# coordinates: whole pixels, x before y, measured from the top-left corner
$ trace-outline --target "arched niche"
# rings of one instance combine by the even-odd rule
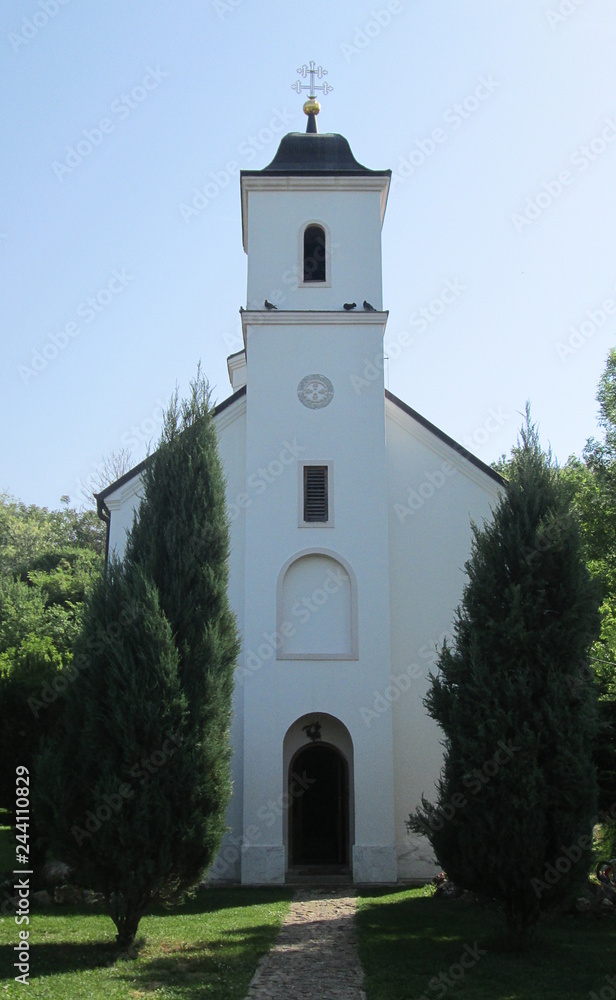
[[[325,549],[310,549],[297,554],[285,564],[279,576],[277,599],[277,631],[280,639],[277,659],[356,659],[358,655],[357,642],[357,591],[354,573],[348,563],[335,553]]]

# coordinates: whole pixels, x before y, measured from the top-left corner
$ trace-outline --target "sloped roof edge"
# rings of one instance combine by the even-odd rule
[[[503,487],[506,481],[497,471],[482,461],[411,407],[388,390],[385,390],[385,398],[399,408],[467,460]]]
[[[149,460],[148,456],[128,472],[96,494],[98,516],[103,520],[108,520],[104,515],[104,502],[106,497],[111,493],[139,474],[146,465]],[[213,408],[215,417],[237,401],[240,397],[246,393],[246,385],[242,387]]]

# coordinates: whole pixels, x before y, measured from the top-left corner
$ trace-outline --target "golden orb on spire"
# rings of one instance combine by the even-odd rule
[[[315,115],[320,112],[321,108],[319,101],[312,97],[303,104],[303,110],[306,115],[315,114]]]

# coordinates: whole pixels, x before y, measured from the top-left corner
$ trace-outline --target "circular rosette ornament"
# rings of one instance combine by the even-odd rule
[[[309,408],[321,408],[327,406],[331,401],[334,394],[334,390],[332,382],[325,376],[321,374],[312,374],[304,377],[299,383],[297,389],[297,394],[299,399],[302,404]]]

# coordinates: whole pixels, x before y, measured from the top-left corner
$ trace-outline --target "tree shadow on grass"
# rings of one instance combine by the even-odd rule
[[[36,958],[36,978],[115,966],[126,965],[127,975],[120,977],[131,981],[154,978],[177,982],[181,972],[216,975],[233,961],[235,966],[253,966],[256,952],[266,951],[279,931],[276,926],[264,924],[255,926],[226,931],[216,939],[187,942],[170,938],[168,942],[139,937],[129,951],[119,951],[114,941],[82,943],[72,942],[37,943],[32,947]],[[0,966],[11,970],[15,957],[12,945],[0,946]],[[149,960],[147,953],[150,947],[157,951],[157,955]]]
[[[248,907],[257,905],[277,903],[290,900],[295,890],[282,886],[259,888],[251,888],[243,886],[209,886],[199,890],[193,898],[189,898],[179,907],[169,907],[158,905],[148,910],[147,916],[166,916],[172,914],[205,914],[219,911],[224,909]]]
[[[471,998],[542,1000],[587,998],[592,990],[598,991],[605,984],[604,977],[614,969],[612,957],[616,943],[616,922],[611,919],[600,921],[563,917],[541,925],[528,949],[520,954],[508,941],[502,920],[496,908],[475,903],[413,896],[398,890],[372,894],[364,898],[358,913],[358,933],[360,958],[374,996],[387,999],[403,995],[431,996],[455,984],[461,995]]]
[[[62,973],[77,972],[114,965],[118,956],[118,951],[114,941],[101,942],[63,942],[53,943],[35,942],[31,947],[31,953],[36,962],[36,977],[50,976]],[[12,945],[2,945],[0,949],[0,967],[11,970],[16,960]],[[31,965],[31,975],[34,970]]]
[[[278,933],[278,926],[263,924],[245,928],[225,930],[215,939],[199,940],[188,943],[178,940],[156,941],[156,955],[148,959],[147,942],[141,947],[138,962],[117,966],[117,979],[131,984],[133,988],[149,991],[158,988],[172,987],[176,990],[189,987],[211,988],[219,984],[227,990],[231,976],[236,981],[238,988],[246,989],[253,974],[258,958],[270,948]]]
[[[150,917],[161,918],[184,916],[202,916],[205,922],[208,916],[224,910],[287,901],[293,892],[282,887],[277,889],[250,890],[240,889],[202,890],[194,898],[175,908],[153,907],[143,918],[136,941],[128,951],[120,951],[115,942],[115,929],[109,917],[109,940],[48,942],[35,940],[32,949],[36,957],[36,977],[41,977],[125,965],[126,973],[119,977],[131,982],[143,980],[144,986],[152,990],[151,980],[164,980],[166,985],[177,984],[184,975],[187,985],[194,980],[212,981],[227,976],[230,962],[237,968],[253,969],[257,955],[268,949],[278,933],[278,924],[261,924],[226,930],[214,940],[181,940],[196,935],[194,925],[182,934],[175,927],[167,940],[160,930],[148,935],[144,923]],[[78,921],[81,917],[106,916],[104,908],[66,905],[45,912],[52,916],[70,917]],[[14,960],[13,944],[0,946],[0,966],[12,970]],[[147,958],[150,950],[156,953],[152,958]],[[45,916],[41,912],[41,925]]]

